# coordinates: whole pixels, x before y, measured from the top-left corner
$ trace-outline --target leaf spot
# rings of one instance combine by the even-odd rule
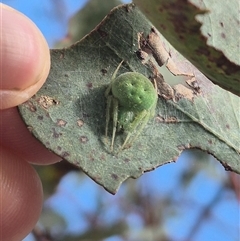
[[[53,105],[55,105],[59,104],[59,101],[58,101],[51,97],[47,96],[41,96],[38,100],[39,105],[45,109],[47,109]]]
[[[80,142],[83,143],[87,143],[88,142],[88,138],[85,136],[80,136]]]
[[[52,128],[53,132],[53,136],[54,138],[58,138],[63,134],[61,133],[57,133],[55,129],[56,128]]]
[[[77,119],[77,124],[80,128],[81,127],[84,125],[84,121],[80,119],[78,121]]]
[[[86,86],[90,89],[94,88],[93,87],[93,84],[90,82],[89,84],[88,82]]]
[[[67,152],[65,151],[61,153],[61,155],[64,159],[65,158],[69,156],[71,155]]]
[[[230,129],[230,125],[228,124],[226,124],[226,128],[229,129]]]
[[[225,33],[221,33],[221,37],[225,39],[226,37]]]
[[[118,175],[113,173],[112,172],[111,177],[116,180],[118,179]]]
[[[107,69],[101,69],[101,71],[104,77],[107,73]]]
[[[28,109],[32,112],[36,112],[37,108],[36,107],[31,101],[28,101],[24,104],[26,104]]]
[[[66,126],[67,123],[68,122],[62,119],[58,119],[57,121],[57,125],[60,126]]]
[[[131,161],[130,160],[129,158],[125,158],[124,161],[125,162],[127,163]]]

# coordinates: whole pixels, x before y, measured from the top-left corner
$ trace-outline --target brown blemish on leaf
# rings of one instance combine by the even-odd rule
[[[84,125],[84,121],[80,119],[78,121],[77,119],[77,124],[80,128],[81,127]]]
[[[108,36],[108,33],[103,30],[102,31],[99,27],[97,30],[97,31],[100,35],[103,39],[104,38]]]
[[[185,150],[186,149],[190,149],[191,147],[189,143],[185,144],[179,145],[176,147],[181,151]]]
[[[118,179],[118,175],[113,173],[112,175],[111,173],[111,177],[116,180]]]
[[[128,163],[129,161],[130,163],[130,159],[126,158],[125,157],[124,162]]]
[[[146,37],[145,38],[144,33],[138,33],[138,43],[139,49],[148,54],[151,54],[154,58],[158,64],[160,66],[161,66],[166,62],[169,57],[168,53],[167,52],[163,46],[161,41],[158,35],[155,35],[155,30],[156,29],[152,28],[150,34]]]
[[[169,55],[164,46],[158,34],[157,33],[156,29],[153,27],[152,27],[150,32],[148,36],[147,37],[147,41],[148,45],[152,51],[153,56],[157,63],[161,66],[169,59]]]
[[[101,71],[104,77],[106,75],[108,71],[106,70],[108,69],[103,68],[105,69],[101,69]]]
[[[155,28],[151,28],[149,35],[145,38],[143,33],[138,33],[138,44],[140,49],[137,52],[138,57],[142,60],[142,63],[149,67],[153,74],[152,78],[156,84],[157,88],[158,95],[162,97],[167,100],[172,100],[175,102],[181,98],[185,98],[193,100],[195,94],[200,92],[200,88],[197,82],[193,73],[184,73],[178,69],[169,54],[166,50]],[[178,85],[172,86],[168,83],[167,83],[166,79],[168,75],[164,77],[160,72],[159,67],[166,67],[166,71],[170,71],[170,75],[177,76],[181,78],[180,83],[182,80],[182,86]],[[192,88],[187,89],[188,86]],[[157,67],[156,62],[158,65]]]
[[[91,161],[95,161],[94,155],[92,154],[89,155],[89,160]]]
[[[63,135],[61,134],[63,133],[57,133],[55,129],[56,128],[52,128],[53,132],[53,136],[54,138],[58,138]]]
[[[105,161],[106,160],[106,156],[103,154],[101,154],[100,159],[100,160]]]
[[[194,92],[190,89],[180,84],[174,86],[175,94],[176,98],[179,99],[183,98],[188,99],[191,101],[193,101],[194,96],[195,98]]]
[[[68,122],[62,119],[57,119],[57,125],[60,126],[66,126],[67,123]]]
[[[201,91],[200,87],[196,79],[195,78],[194,76],[193,78],[187,79],[186,82],[189,86],[193,88],[193,89],[196,93],[200,93]]]
[[[90,82],[89,84],[88,82],[86,86],[90,89],[94,88],[93,87],[93,84]]]
[[[31,133],[33,131],[33,127],[31,126],[27,126],[27,128]]]
[[[103,178],[99,175],[96,175],[95,177],[94,175],[94,179],[96,182],[100,182]]]
[[[136,51],[137,57],[144,62],[145,61],[148,59],[148,53],[140,49]]]
[[[28,101],[23,104],[27,105],[27,108],[32,112],[36,112],[37,108],[36,107],[31,101]]]
[[[38,100],[39,105],[45,109],[47,109],[52,106],[55,105],[59,104],[59,102],[53,98],[48,96],[41,96]]]
[[[64,158],[69,157],[71,155],[67,152],[65,151],[61,153],[61,156]]]
[[[159,96],[161,96],[165,99],[168,100],[172,99],[175,103],[175,97],[173,88],[166,82],[164,81],[163,76],[159,73],[155,73],[157,74],[153,77],[155,82],[157,86],[157,91]]]
[[[83,112],[82,114],[84,118],[89,118],[90,117],[89,113]]]
[[[152,27],[150,32],[146,39],[145,37],[144,39],[144,35],[142,34],[139,35],[139,41],[140,41],[139,45],[142,50],[148,53],[150,52],[160,67],[165,64],[169,71],[175,76],[180,75],[192,76],[194,74],[190,73],[184,73],[177,68],[179,67],[176,66],[168,52],[165,48],[161,39],[157,32],[157,30],[153,27]]]
[[[232,169],[227,163],[221,162],[224,167],[226,171],[232,171]]]
[[[158,123],[178,123],[178,119],[174,116],[168,116],[164,117],[159,115],[155,117],[155,121]]]
[[[88,138],[85,136],[80,136],[79,140],[80,140],[81,143],[87,143],[88,142]]]
[[[176,162],[177,161],[179,156],[174,156],[173,158],[173,162]]]
[[[188,149],[192,148],[191,147],[189,143],[187,144],[185,144],[185,148]]]
[[[225,39],[226,37],[225,33],[221,33],[221,37]]]
[[[39,120],[43,120],[43,116],[38,116],[37,119]]]
[[[177,146],[178,150],[182,151],[186,149],[185,145],[179,145]]]
[[[140,49],[137,53],[138,57],[141,59],[143,63],[151,69],[153,73],[153,77],[151,77],[153,84],[157,90],[158,95],[168,100],[172,99],[175,102],[174,91],[170,85],[165,81],[161,73],[160,74],[157,68],[153,62],[149,57],[149,55],[145,52],[141,50]]]
[[[133,8],[136,6],[133,4],[124,5],[127,6],[125,8],[128,13],[133,11]]]

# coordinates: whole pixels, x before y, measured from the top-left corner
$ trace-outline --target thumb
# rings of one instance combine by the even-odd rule
[[[21,104],[35,94],[41,87],[45,81],[49,72],[50,66],[50,58],[49,49],[46,41],[40,31],[32,21],[19,12],[5,5],[0,3],[0,22],[1,20],[0,29],[1,34],[0,43],[0,109],[6,109]]]

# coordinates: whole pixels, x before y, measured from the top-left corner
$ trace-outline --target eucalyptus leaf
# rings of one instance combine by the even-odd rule
[[[229,1],[223,0],[209,0],[205,1],[193,0],[184,1],[174,0],[133,0],[145,15],[176,49],[192,62],[197,68],[216,84],[227,90],[240,96],[240,60],[239,56],[240,32],[239,9],[239,0],[233,0]]]
[[[92,32],[80,41],[68,48],[60,50],[51,50],[51,71],[45,84],[31,99],[19,106],[20,113],[29,129],[46,147],[64,159],[80,167],[85,173],[111,193],[115,193],[123,181],[130,177],[137,178],[145,172],[177,159],[180,153],[187,148],[199,148],[212,154],[223,164],[226,169],[240,173],[239,156],[239,98],[232,94],[214,85],[193,66],[177,52],[167,42],[159,33],[155,33],[161,40],[166,49],[165,53],[172,53],[167,62],[174,62],[181,72],[193,72],[199,86],[197,93],[184,85],[181,76],[174,76],[165,65],[157,66],[164,78],[164,83],[172,86],[175,92],[174,98],[168,98],[160,92],[156,109],[155,117],[149,121],[141,134],[131,147],[116,154],[111,153],[110,146],[105,136],[106,116],[106,101],[104,93],[111,81],[112,76],[120,62],[124,61],[117,75],[127,72],[138,72],[148,77],[155,76],[151,68],[143,63],[139,58],[138,51],[140,47],[139,36],[148,36],[153,30],[153,26],[134,5],[130,4],[116,7],[109,14]],[[122,134],[118,133],[115,142],[120,147],[122,139]],[[180,92],[180,85],[191,92],[190,96]],[[172,76],[176,83],[169,83],[168,75]]]

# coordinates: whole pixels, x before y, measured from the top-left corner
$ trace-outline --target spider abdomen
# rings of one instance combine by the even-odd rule
[[[143,75],[139,73],[133,72],[128,72],[123,74],[122,74],[115,79],[112,85],[112,93],[114,97],[118,99],[119,105],[127,111],[139,111],[148,110],[152,108],[156,105],[157,98],[157,94],[152,83]]]

